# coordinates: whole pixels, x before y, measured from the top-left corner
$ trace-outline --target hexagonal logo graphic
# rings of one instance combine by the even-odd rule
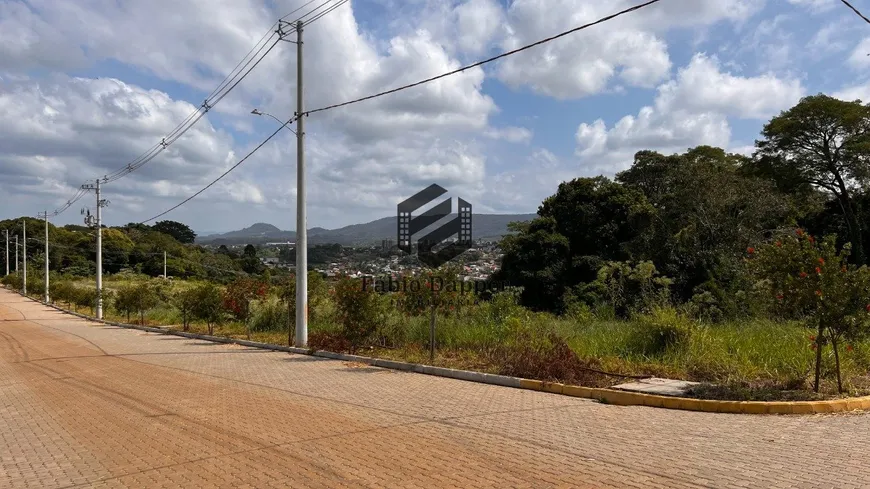
[[[431,227],[452,214],[452,198],[448,198],[416,216],[413,213],[446,194],[447,190],[435,183],[397,205],[398,248],[408,253],[412,253],[414,248],[412,238],[423,231],[432,228],[428,233],[418,239],[416,243],[417,255],[421,262],[431,267],[437,267],[455,258],[472,247],[472,205],[458,197],[458,211],[454,218],[433,228]]]

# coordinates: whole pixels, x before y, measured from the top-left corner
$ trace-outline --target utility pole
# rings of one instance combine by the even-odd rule
[[[5,275],[8,276],[10,272],[9,259],[9,240],[8,229],[5,230],[5,242],[6,246],[5,251],[6,249],[5,258],[6,271]]]
[[[85,220],[86,224],[95,224],[96,228],[96,278],[97,300],[95,310],[97,319],[103,319],[103,313],[102,309],[103,303],[102,278],[102,254],[101,231],[101,208],[109,204],[109,201],[101,199],[100,180],[98,178],[94,184],[87,184],[82,186],[82,189],[89,190],[95,190],[97,203],[95,221],[89,213]]]
[[[163,269],[164,273],[163,276],[164,280],[168,279],[167,274],[167,261],[166,257],[167,257],[166,251],[164,251],[164,265]]]
[[[15,239],[15,271],[16,275],[17,275],[19,271],[19,267],[18,248],[19,250],[18,241],[18,237],[16,234]]]
[[[306,347],[308,334],[307,253],[307,231],[304,144],[304,131],[303,76],[303,23],[300,19],[296,24],[297,40],[297,165],[297,210],[296,243],[297,258],[296,263],[296,333],[295,346],[300,347]]]
[[[45,273],[44,282],[45,291],[44,295],[45,303],[48,304],[50,303],[49,287],[50,287],[49,278],[49,242],[48,213],[46,210],[43,216],[45,220]]]
[[[26,220],[23,220],[23,239],[22,237],[23,245],[23,284],[22,291],[25,296],[27,292],[27,261],[26,238]]]

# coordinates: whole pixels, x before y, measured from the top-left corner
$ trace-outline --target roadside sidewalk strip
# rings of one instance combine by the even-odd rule
[[[269,344],[251,341],[186,332],[165,328],[128,324],[98,319],[24,296],[16,291],[24,297],[62,312],[93,322],[124,328],[226,344],[235,344],[248,347],[359,363],[389,369],[501,386],[524,389],[595,400],[604,403],[625,406],[641,406],[713,413],[744,414],[813,414],[834,413],[861,410],[870,410],[870,396],[822,401],[765,402],[761,401],[729,401],[707,400],[647,394],[603,388],[593,388],[485,373],[425,365],[317,350]]]

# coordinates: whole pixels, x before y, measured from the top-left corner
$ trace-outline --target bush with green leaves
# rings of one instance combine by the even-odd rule
[[[96,288],[90,287],[75,287],[73,294],[73,303],[78,307],[85,307],[89,308],[92,314],[96,308],[97,296],[97,292]]]
[[[386,311],[384,299],[385,297],[375,291],[373,287],[363,287],[362,280],[343,277],[335,284],[334,293],[338,319],[342,327],[342,334],[351,344],[353,349],[357,348],[370,338],[385,321]]]
[[[612,306],[617,317],[626,318],[637,313],[647,313],[658,307],[664,306],[669,302],[670,296],[669,288],[672,282],[669,278],[661,276],[652,262],[645,261],[637,263],[621,262],[609,262],[600,268],[593,286],[607,303]]]
[[[125,315],[128,323],[130,322],[130,316],[138,311],[137,297],[138,289],[136,286],[128,285],[117,289],[113,306],[116,312],[122,315]]]
[[[250,309],[251,301],[264,298],[268,291],[268,285],[260,280],[252,278],[241,277],[228,284],[224,292],[223,300],[223,304],[226,311],[234,316],[238,321],[247,321],[250,313]]]
[[[808,325],[817,331],[810,346],[815,353],[814,391],[819,391],[822,368],[822,349],[829,344],[833,351],[839,392],[843,392],[840,364],[840,344],[844,341],[857,341],[870,334],[870,270],[865,266],[857,267],[848,263],[851,248],[848,243],[838,251],[836,244],[836,236],[830,235],[819,241],[799,228],[794,234],[779,237],[774,241],[755,248],[747,248],[747,261],[749,269],[758,280],[757,287],[767,292],[773,311],[782,316],[802,317]]]
[[[251,331],[260,332],[274,332],[285,331],[293,321],[285,304],[279,299],[273,297],[259,302],[252,312],[252,316],[250,320],[250,327]]]
[[[12,273],[11,274],[4,276],[2,280],[2,283],[16,290],[21,290],[23,283],[23,278],[20,274]]]
[[[308,315],[310,322],[317,319],[323,306],[327,302],[329,288],[322,275],[318,272],[314,271],[310,271],[307,278],[308,304],[309,308]],[[296,307],[296,278],[295,274],[291,274],[278,285],[278,295],[280,300],[286,305],[290,323],[291,324],[295,321]]]
[[[173,306],[181,313],[182,319],[182,325],[183,331],[189,331],[189,325],[193,309],[196,307],[197,297],[197,291],[195,287],[188,287],[176,291],[170,300]]]
[[[206,322],[208,329],[208,334],[212,335],[214,331],[214,326],[219,324],[224,320],[223,302],[224,298],[221,289],[211,282],[205,282],[193,288],[195,299],[194,306],[191,310],[191,317]]]
[[[65,302],[70,305],[72,301],[72,297],[74,293],[74,286],[69,282],[61,280],[53,280],[50,284],[49,291],[51,300],[56,303]]]
[[[635,316],[632,330],[626,342],[624,354],[628,356],[639,356],[648,358],[659,357],[668,353],[674,353],[684,350],[699,326],[690,319],[682,315],[675,308],[666,307],[654,309],[648,313]]]

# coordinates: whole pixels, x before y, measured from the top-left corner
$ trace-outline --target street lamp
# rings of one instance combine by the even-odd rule
[[[307,347],[308,335],[308,279],[306,195],[305,186],[304,141],[302,91],[302,23],[300,20],[297,25],[298,42],[297,93],[298,107],[294,118],[284,122],[272,115],[255,108],[250,113],[254,115],[270,117],[295,134],[297,138],[297,178],[296,255],[296,325],[295,346],[302,348]],[[288,127],[289,122],[297,121],[299,128],[298,132]]]
[[[275,120],[280,124],[286,126],[286,123],[282,121],[273,115],[268,113],[263,112],[256,108],[251,111],[251,114],[261,116],[266,116],[270,117]],[[296,132],[288,126],[287,125],[287,129],[296,134]]]

